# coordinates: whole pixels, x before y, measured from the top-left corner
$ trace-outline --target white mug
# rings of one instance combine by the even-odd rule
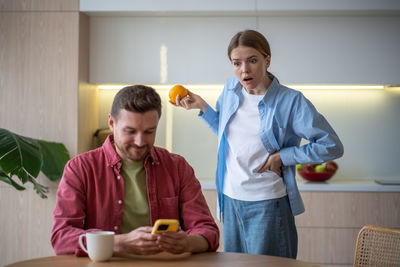
[[[96,231],[94,232],[88,232],[79,236],[79,243],[81,248],[88,254],[90,259],[97,262],[101,261],[105,261],[112,257],[113,254],[114,236],[115,233],[111,231]],[[83,239],[84,235],[86,237],[86,241],[87,249],[83,243]]]

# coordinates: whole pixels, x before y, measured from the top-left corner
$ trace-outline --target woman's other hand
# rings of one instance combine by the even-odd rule
[[[281,177],[282,175],[281,171],[282,161],[280,156],[280,152],[279,151],[272,154],[268,157],[266,161],[263,165],[258,171],[258,173],[261,173],[266,171],[267,170],[275,172],[275,173]]]

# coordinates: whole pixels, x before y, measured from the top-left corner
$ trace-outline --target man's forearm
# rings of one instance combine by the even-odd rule
[[[208,241],[203,236],[199,235],[189,235],[187,236],[188,240],[188,251],[193,253],[204,252],[208,250],[209,246]]]

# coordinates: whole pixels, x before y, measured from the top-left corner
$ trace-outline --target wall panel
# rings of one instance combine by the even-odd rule
[[[60,10],[67,11],[79,11],[79,0],[22,0],[0,0],[0,10],[5,11],[62,11]]]
[[[0,110],[0,117],[1,127],[9,129],[23,135],[53,141],[62,141],[67,147],[72,155],[77,153],[77,126],[76,121],[78,116],[77,95],[78,38],[77,34],[78,26],[78,13],[5,12],[0,15],[1,32],[0,45],[0,61],[0,97],[1,101]]]
[[[0,266],[14,262],[38,257],[51,256],[54,254],[50,241],[50,232],[52,224],[52,215],[55,205],[55,198],[56,188],[51,188],[47,199],[41,199],[30,186],[26,191],[17,191],[10,187],[0,186],[0,209],[2,213],[0,220],[1,225],[0,230]]]
[[[78,86],[79,66],[78,62],[79,30],[79,11],[70,12],[66,10],[77,9],[78,0],[68,1],[0,1],[0,72],[0,127],[9,129],[19,134],[35,138],[64,143],[72,156],[76,155],[78,151]],[[0,208],[1,212],[0,221],[0,266],[17,261],[38,257],[54,255],[50,242],[50,234],[52,222],[52,214],[55,204],[55,195],[58,184],[50,181],[40,173],[39,181],[50,188],[47,199],[41,199],[35,192],[29,183],[25,191],[20,192],[4,183],[0,182]],[[39,10],[53,10],[50,12],[43,12]]]

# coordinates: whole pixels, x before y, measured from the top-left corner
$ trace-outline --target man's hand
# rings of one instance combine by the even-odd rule
[[[187,234],[183,231],[180,231],[176,232],[165,232],[160,234],[156,234],[157,238],[157,243],[160,249],[161,250],[169,252],[175,254],[179,254],[185,252],[190,251],[189,243]]]
[[[199,235],[188,235],[183,231],[181,230],[177,232],[165,232],[161,234],[157,234],[157,243],[160,249],[167,252],[175,254],[179,254],[185,252],[203,252],[208,250],[208,242],[203,236]]]
[[[131,254],[146,255],[155,254],[161,252],[162,250],[159,245],[157,241],[159,236],[151,234],[152,228],[153,227],[147,226],[145,227],[140,227],[128,233],[124,234],[116,235],[114,242],[114,252],[133,253]]]

